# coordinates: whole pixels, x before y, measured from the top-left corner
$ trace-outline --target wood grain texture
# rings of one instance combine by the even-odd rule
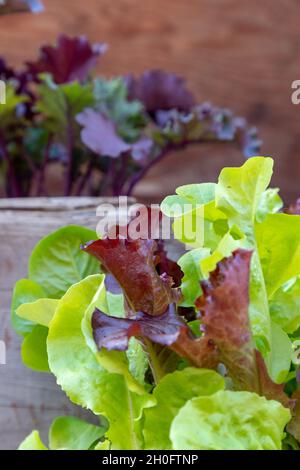
[[[26,58],[33,59],[40,43],[53,42],[59,33],[88,35],[92,41],[106,41],[111,48],[99,65],[98,72],[107,76],[125,74],[129,72],[140,73],[145,69],[159,67],[185,75],[191,88],[200,100],[208,100],[218,105],[232,107],[237,113],[247,117],[251,123],[257,125],[264,140],[263,154],[273,156],[276,161],[274,184],[280,186],[287,201],[293,200],[299,193],[300,164],[299,160],[300,150],[299,123],[300,107],[293,105],[290,98],[292,80],[299,79],[300,35],[299,30],[300,2],[296,0],[250,0],[150,0],[114,0],[45,0],[46,12],[40,15],[21,14],[0,18],[0,54],[8,57],[11,63],[19,64]],[[158,199],[162,196],[173,191],[177,185],[196,181],[215,180],[220,168],[226,164],[233,165],[242,161],[240,154],[235,150],[202,146],[197,149],[170,156],[150,173],[145,181],[137,189],[137,195]]]

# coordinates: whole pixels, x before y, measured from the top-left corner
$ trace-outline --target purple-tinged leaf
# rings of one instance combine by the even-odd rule
[[[91,45],[85,37],[81,36],[72,38],[62,34],[58,39],[56,46],[47,45],[42,47],[40,51],[40,58],[35,62],[31,62],[27,63],[29,71],[35,76],[41,73],[51,73],[53,80],[56,84],[62,84],[77,80],[81,82],[85,80],[92,68],[96,65],[98,58],[104,54],[107,48],[106,44],[99,44]]]
[[[162,135],[171,143],[176,146],[185,145],[194,142],[198,143],[219,141],[222,142],[234,142],[241,147],[246,157],[248,157],[259,154],[260,149],[262,142],[258,138],[256,129],[248,126],[246,120],[235,116],[230,110],[212,106],[210,103],[203,103],[192,108],[189,113],[182,113],[175,109],[156,113],[156,120],[161,129]]]
[[[277,384],[272,381],[268,373],[266,365],[264,359],[259,351],[255,350],[255,356],[257,369],[259,388],[255,391],[270,400],[276,400],[282,403],[283,406],[288,407],[293,407],[295,402],[288,397],[285,393],[283,384]]]
[[[288,425],[287,426],[287,430],[300,444],[300,390],[298,390],[293,394],[292,398],[294,401],[294,406],[292,410],[292,419]]]
[[[148,137],[144,136],[139,139],[139,140],[132,144],[131,149],[131,154],[132,158],[140,164],[147,163],[148,160],[154,147],[154,143],[153,140]]]
[[[236,389],[252,391],[265,396],[282,402],[285,406],[289,406],[289,400],[283,390],[283,386],[274,383],[269,376],[262,356],[255,348],[252,338],[248,312],[249,306],[249,286],[250,264],[252,252],[240,249],[234,252],[232,256],[218,263],[216,270],[211,273],[208,281],[201,282],[203,295],[195,302],[200,311],[202,324],[203,336],[200,341],[205,340],[215,346],[218,357],[218,362],[224,364],[228,373]],[[202,367],[199,362],[198,367]]]
[[[174,343],[178,338],[181,332],[189,329],[181,318],[175,313],[175,307],[172,303],[165,313],[156,317],[140,312],[133,319],[125,319],[109,316],[96,309],[92,318],[92,326],[94,334],[94,339],[99,349],[104,348],[111,350],[118,350],[123,351],[127,349],[129,340],[132,336],[140,338],[146,338],[161,345],[168,346]],[[192,333],[190,332],[191,337],[193,337]]]
[[[224,260],[218,264],[216,270],[210,274],[209,280],[201,283],[203,295],[196,301],[196,305],[201,312],[201,316],[203,336],[199,339],[191,341],[189,337],[182,335],[172,348],[177,353],[187,358],[190,362],[198,367],[206,367],[215,368],[220,362],[226,366],[228,373],[238,389],[257,390],[257,380],[256,367],[250,329],[248,313],[249,301],[249,277],[251,252],[243,250],[238,250],[231,257]]]
[[[105,276],[105,281],[104,281],[107,292],[118,295],[118,294],[122,294],[122,289],[120,285],[115,278],[111,273],[107,273]]]
[[[173,280],[173,287],[178,287],[181,285],[181,281],[184,275],[179,265],[174,261],[168,258],[167,251],[166,253],[164,242],[163,240],[157,240],[157,249],[155,253],[156,259],[156,268],[157,272],[161,275],[165,273]]]
[[[146,111],[150,113],[150,114],[160,110],[165,110],[176,109],[187,112],[191,109],[195,102],[193,95],[186,87],[185,79],[174,74],[159,70],[151,70],[143,73],[141,77],[137,79],[131,76],[127,77],[126,81],[128,86],[129,98],[133,100],[139,100],[144,104]]]
[[[90,108],[87,108],[81,113],[77,115],[77,122],[84,127],[81,132],[82,142],[91,150],[95,153],[104,156],[115,158],[119,157],[121,154],[130,150],[130,146],[118,136],[115,124],[111,120],[100,113]]]
[[[127,240],[126,239],[102,239],[88,244],[83,247],[84,251],[96,257],[101,263],[105,270],[113,275],[122,288],[129,307],[132,312],[143,312],[149,315],[157,316],[165,312],[170,303],[177,299],[177,291],[172,288],[172,280],[167,276],[159,276],[156,270],[155,263],[155,253],[157,246],[155,240]]]

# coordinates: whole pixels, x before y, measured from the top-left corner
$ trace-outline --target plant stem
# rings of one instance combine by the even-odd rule
[[[74,137],[74,132],[70,111],[68,108],[67,115],[67,122],[66,137],[67,159],[67,165],[65,181],[65,187],[64,196],[70,196],[72,190],[73,180],[73,159]]]
[[[183,149],[188,146],[195,145],[203,143],[208,143],[213,142],[214,144],[218,143],[221,144],[232,143],[232,141],[211,141],[201,138],[197,140],[191,141],[185,140],[177,144],[172,143],[166,145],[156,157],[149,162],[149,163],[133,176],[126,191],[126,196],[130,196],[132,193],[136,185],[143,179],[153,166],[154,166],[159,162],[169,153],[173,151],[178,151]]]
[[[10,156],[7,150],[5,141],[2,135],[0,135],[0,152],[2,155],[4,161],[7,166],[6,192],[6,193],[8,197],[20,197],[22,194],[21,190],[18,183],[17,179],[11,160]]]
[[[129,196],[131,195],[133,190],[140,180],[144,178],[151,168],[164,158],[167,154],[173,150],[178,150],[183,148],[187,145],[187,141],[179,144],[170,144],[165,146],[157,156],[153,159],[144,167],[137,173],[135,174],[131,180],[128,188],[125,195]]]
[[[39,178],[37,190],[36,194],[38,198],[39,197],[43,195],[45,195],[45,190],[44,186],[45,182],[45,173],[47,165],[49,160],[50,154],[51,144],[52,146],[53,135],[49,135],[45,149],[44,154],[44,156],[41,168],[39,174]]]
[[[118,177],[118,192],[117,196],[119,195],[123,195],[124,187],[128,178],[127,169],[128,164],[130,156],[130,153],[128,152],[122,156],[122,161],[121,166]]]
[[[88,163],[86,172],[84,173],[80,179],[76,192],[76,196],[80,196],[86,185],[89,180],[92,173],[94,163],[93,158],[91,155],[90,159],[89,163]]]

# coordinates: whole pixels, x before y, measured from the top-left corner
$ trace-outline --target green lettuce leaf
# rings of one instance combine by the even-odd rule
[[[106,436],[112,442],[112,449],[139,449],[142,445],[142,410],[146,407],[154,405],[152,397],[145,392],[140,395],[129,390],[126,379],[120,373],[110,373],[100,364],[95,355],[88,345],[82,330],[82,323],[85,314],[105,279],[101,274],[88,277],[70,288],[60,301],[50,325],[47,343],[50,369],[56,377],[58,383],[73,402],[91,410],[96,414],[104,415],[108,419],[110,426]]]
[[[213,371],[204,369],[188,368],[183,370],[174,372],[165,376],[156,387],[153,392],[158,404],[150,409],[145,410],[145,422],[144,426],[145,446],[148,449],[172,449],[172,444],[169,437],[170,426],[173,420],[180,409],[187,401],[194,397],[210,395],[224,389],[224,380],[220,375]]]
[[[274,400],[268,400],[253,393],[244,392],[220,391],[213,395],[195,398],[186,403],[180,410],[171,425],[170,436],[174,449],[189,450],[280,450],[284,436],[284,428],[291,417],[290,411]]]
[[[199,248],[188,252],[181,257],[178,261],[178,263],[184,274],[180,288],[184,299],[181,305],[186,307],[190,306],[194,306],[196,299],[201,295],[201,291],[200,282],[204,277],[200,268],[200,260],[207,258],[210,254],[210,250],[206,248]]]
[[[213,271],[221,260],[230,256],[236,250],[242,246],[242,243],[241,239],[235,237],[230,229],[222,238],[212,254],[200,260],[200,265],[204,278],[208,277],[209,273]]]
[[[290,369],[292,357],[292,346],[291,341],[286,333],[282,330],[280,326],[273,322],[271,324],[271,349],[269,353],[266,358],[266,363],[268,367],[268,371],[271,378],[274,382],[279,384],[285,382]]]
[[[48,332],[48,328],[40,325],[36,325],[31,332],[26,335],[23,341],[21,349],[21,354],[23,362],[26,366],[36,371],[41,372],[49,372],[48,358],[47,353],[46,343]]]
[[[142,395],[145,390],[130,372],[128,358],[125,352],[115,351],[109,351],[104,348],[98,351],[93,335],[92,324],[92,318],[95,308],[99,308],[108,315],[109,313],[109,306],[107,300],[107,294],[104,282],[102,282],[90,303],[84,315],[81,326],[87,344],[95,356],[100,366],[109,372],[123,375],[129,389],[134,392]]]
[[[89,275],[99,273],[99,264],[95,259],[88,257],[80,250],[80,246],[92,239],[97,235],[92,230],[74,225],[71,225],[57,230],[44,238],[37,244],[32,253],[29,262],[29,278],[34,281],[42,285],[47,295],[52,298],[60,298],[66,291],[69,287]]]
[[[273,162],[272,158],[258,157],[254,157],[247,160],[241,167],[235,168],[225,168],[221,171],[216,189],[216,204],[219,209],[226,214],[231,224],[235,224],[240,227],[249,239],[253,239],[254,225],[256,219],[256,215],[265,191],[269,184],[272,176]]]
[[[244,248],[250,249],[254,250],[252,260],[250,286],[250,316],[252,329],[259,349],[265,354],[269,351],[271,339],[271,330],[269,309],[265,282],[257,250],[255,235],[255,224],[258,213],[261,218],[262,207],[266,198],[265,192],[271,180],[273,165],[273,161],[271,158],[259,157],[254,157],[247,160],[240,168],[226,168],[221,171],[216,190],[216,202],[217,208],[227,215],[230,226],[235,225],[239,227],[247,237],[244,243]]]
[[[46,297],[46,293],[43,288],[36,282],[32,280],[26,279],[20,279],[15,285],[13,292],[11,306],[11,321],[13,326],[15,330],[18,334],[25,335],[30,332],[31,332],[34,327],[34,323],[27,319],[19,317],[16,312],[19,307],[23,304],[33,302],[41,298]]]
[[[40,436],[38,431],[35,430],[21,443],[18,449],[23,451],[26,450],[48,450],[41,440]]]
[[[263,271],[269,298],[285,283],[300,274],[300,217],[296,215],[282,214],[269,214],[263,222],[255,225],[255,231],[259,253]]]
[[[283,202],[278,194],[279,190],[278,188],[270,188],[262,193],[256,213],[256,219],[258,222],[262,222],[268,214],[273,213],[278,213],[283,206]]]
[[[49,328],[49,324],[53,317],[59,301],[60,300],[54,299],[41,298],[33,302],[25,303],[19,306],[16,312],[19,317],[26,319],[36,324],[42,325]]]
[[[295,332],[300,326],[300,277],[297,277],[280,287],[274,294],[270,300],[270,311],[272,320],[282,327],[285,332],[290,334]]]
[[[102,438],[107,430],[107,425],[104,424],[100,426],[88,423],[76,417],[67,416],[63,417],[59,417],[54,420],[49,431],[49,446],[51,450],[89,450],[93,444],[94,444]]]

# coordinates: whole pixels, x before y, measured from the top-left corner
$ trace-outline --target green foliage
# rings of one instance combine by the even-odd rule
[[[280,450],[282,440],[284,436],[284,428],[291,416],[289,411],[276,401],[269,401],[264,398],[252,393],[246,392],[219,391],[215,395],[194,398],[186,403],[172,422],[170,435],[174,449],[192,450]]]

